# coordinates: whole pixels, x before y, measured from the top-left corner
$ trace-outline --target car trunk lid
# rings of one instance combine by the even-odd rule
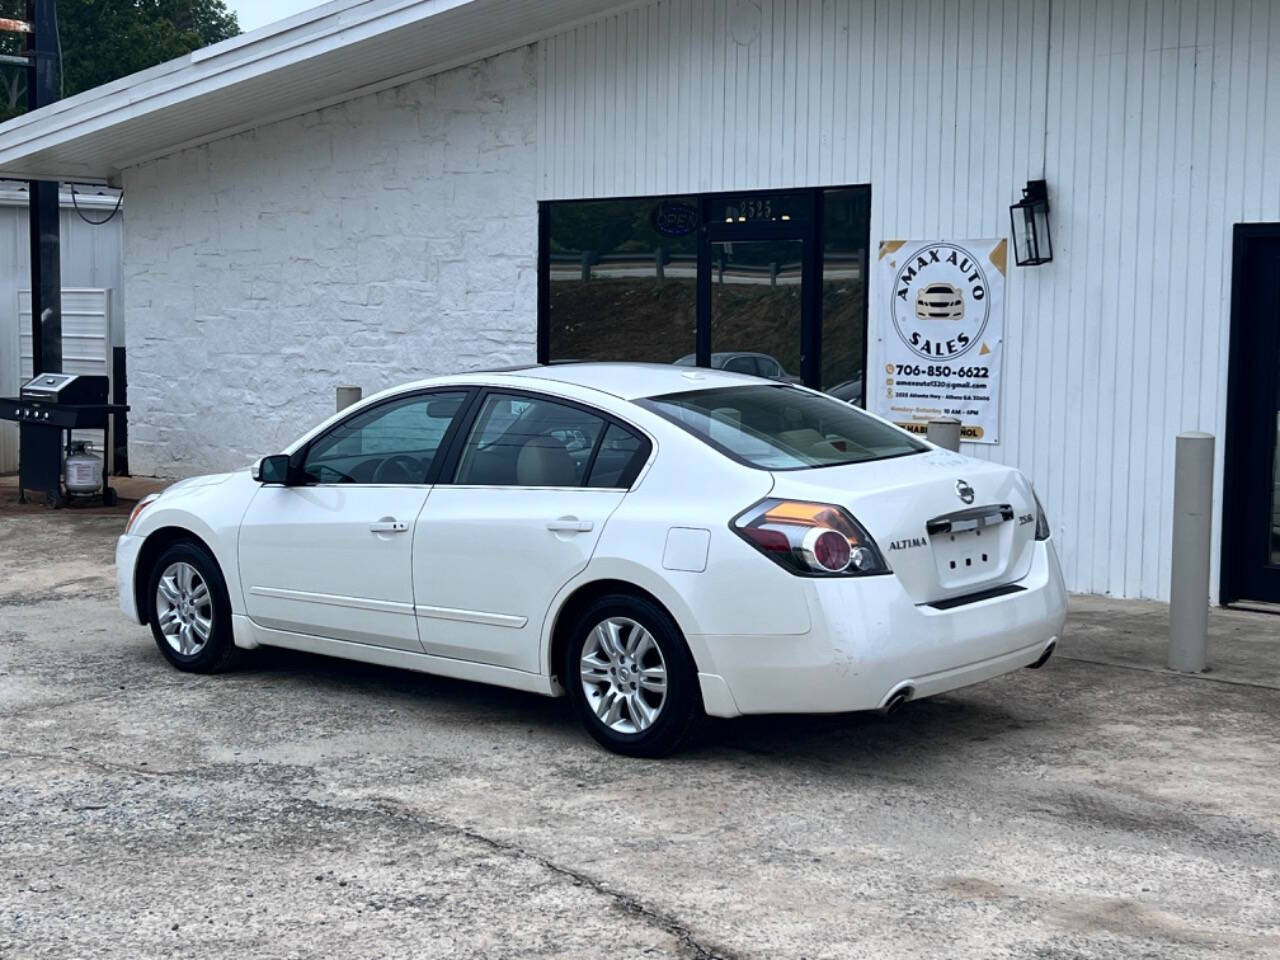
[[[793,471],[776,471],[773,496],[838,504],[848,510],[870,533],[893,572],[914,603],[925,604],[975,594],[1016,582],[1027,575],[1032,561],[1036,508],[1030,485],[1018,470],[940,450],[869,462]]]

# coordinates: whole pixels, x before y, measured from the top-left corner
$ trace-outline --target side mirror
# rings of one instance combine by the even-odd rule
[[[278,454],[264,457],[257,461],[251,469],[251,475],[254,480],[264,484],[272,484],[287,485],[290,472],[290,457],[285,454]]]

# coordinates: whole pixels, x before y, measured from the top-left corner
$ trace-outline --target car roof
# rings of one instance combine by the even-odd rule
[[[575,362],[528,367],[518,370],[504,372],[504,376],[572,385],[605,393],[626,400],[719,387],[758,385],[764,381],[757,377],[701,367],[693,368],[671,364],[622,362]]]
[[[446,388],[456,386],[491,386],[504,388],[537,390],[540,384],[561,384],[568,387],[597,392],[623,401],[719,387],[763,385],[771,382],[757,377],[701,367],[692,368],[670,364],[617,362],[568,362],[462,373],[450,376],[439,376],[387,388],[367,397],[356,407],[336,412],[290,444],[284,452],[293,453],[317,435],[356,410],[367,408],[385,400],[413,390]]]

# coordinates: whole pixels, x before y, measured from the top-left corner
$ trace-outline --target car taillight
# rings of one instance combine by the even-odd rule
[[[851,563],[852,551],[849,541],[845,535],[829,528],[813,528],[806,534],[802,543],[802,550],[806,559],[812,567],[833,573],[843,571]]]
[[[796,574],[808,576],[860,576],[887,573],[888,567],[870,535],[847,511],[837,505],[770,498],[760,502],[735,518],[731,525],[736,533],[779,564]]]
[[[1033,492],[1036,508],[1036,515],[1035,538],[1038,541],[1044,541],[1049,539],[1051,535],[1051,531],[1046,514],[1039,500],[1037,495]]]

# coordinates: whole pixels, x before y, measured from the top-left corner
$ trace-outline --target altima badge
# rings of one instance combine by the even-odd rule
[[[975,498],[975,493],[972,487],[964,480],[957,480],[955,486],[956,492],[959,498],[966,504],[972,504]]]

